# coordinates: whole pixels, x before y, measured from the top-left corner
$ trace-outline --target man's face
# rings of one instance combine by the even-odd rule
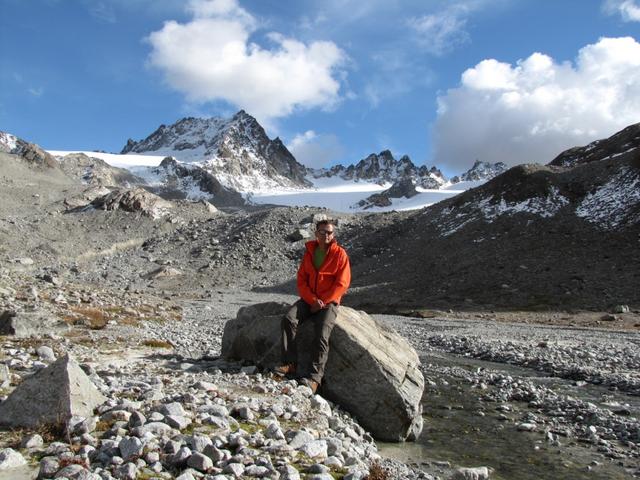
[[[316,232],[316,238],[319,243],[324,246],[329,245],[334,238],[335,232],[335,227],[330,224],[322,224],[317,227]]]

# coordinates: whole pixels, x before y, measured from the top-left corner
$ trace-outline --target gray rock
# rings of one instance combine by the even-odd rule
[[[289,465],[285,465],[277,469],[281,476],[280,477],[281,480],[300,480],[300,474],[293,466]]]
[[[38,434],[32,434],[23,438],[21,445],[22,448],[31,449],[39,448],[44,445],[44,441],[42,437]]]
[[[121,440],[118,446],[122,458],[126,461],[130,460],[134,457],[138,457],[142,455],[144,447],[143,443],[139,438],[135,437],[128,437]]]
[[[33,336],[40,336],[57,331],[70,328],[67,325],[47,313],[39,312],[17,312],[9,310],[5,310],[0,316],[0,335],[11,335],[20,338],[27,338]]]
[[[620,314],[629,313],[630,310],[628,305],[616,305],[614,309],[614,313]]]
[[[10,448],[5,448],[0,450],[0,471],[7,470],[26,465],[27,462],[23,456],[18,452]]]
[[[186,416],[186,413],[181,403],[177,402],[173,402],[166,404],[160,405],[157,410],[160,413],[166,416],[168,415],[181,416]]]
[[[224,467],[223,472],[224,473],[232,474],[233,475],[237,478],[239,478],[243,475],[245,468],[243,464],[239,463],[229,463]]]
[[[129,427],[133,428],[141,426],[145,424],[146,422],[146,418],[141,412],[135,411],[131,413],[131,415],[129,419]]]
[[[40,465],[39,469],[38,478],[50,478],[54,476],[59,469],[60,466],[58,457],[49,456],[47,457],[43,457],[40,461]]]
[[[314,440],[303,445],[299,450],[309,457],[312,458],[318,458],[323,459],[327,457],[327,442],[324,440]]]
[[[288,440],[290,446],[295,449],[301,448],[305,444],[313,441],[316,439],[310,433],[303,430],[293,432],[293,433]]]
[[[476,467],[474,468],[461,468],[457,469],[451,477],[451,480],[487,480],[489,477],[489,469],[486,467]]]
[[[10,371],[7,365],[3,363],[0,363],[0,385],[3,389],[10,385],[11,378]]]
[[[122,480],[136,480],[138,477],[138,469],[136,465],[132,463],[127,463],[120,466],[115,472],[115,477]]]
[[[209,469],[213,467],[213,463],[212,459],[201,453],[197,452],[194,453],[188,458],[187,463],[188,466],[195,469],[199,471],[205,472],[209,470]]]
[[[289,241],[294,242],[307,239],[311,237],[311,235],[308,229],[298,228],[288,235],[287,238]]]
[[[422,421],[420,401],[423,393],[424,383],[417,354],[408,342],[390,328],[377,322],[365,313],[342,306],[331,337],[331,347],[322,386],[322,395],[337,403],[357,418],[359,422],[379,440],[392,441],[414,440],[422,430]],[[236,318],[226,323],[222,343],[222,353],[225,358],[254,362],[266,368],[271,368],[280,363],[280,322],[289,305],[270,302],[241,308]],[[313,326],[309,321],[299,327],[299,342],[303,345],[310,340],[313,334]],[[309,349],[299,348],[300,355],[298,369],[303,370],[310,360],[303,354]]]
[[[55,474],[54,478],[62,478],[78,480],[82,479],[83,480],[87,478],[87,476],[90,472],[85,468],[81,465],[77,464],[73,464],[65,466],[61,469]]]
[[[56,358],[54,351],[50,347],[46,346],[41,346],[36,349],[36,352],[38,356],[42,361],[49,362],[53,362],[57,359]]]
[[[149,433],[160,436],[171,432],[172,428],[165,423],[161,422],[150,422],[142,426],[133,428],[131,431],[131,434],[138,437],[141,437]]]
[[[91,203],[94,208],[105,210],[122,210],[134,213],[140,213],[154,219],[160,218],[168,213],[168,209],[172,208],[171,202],[166,201],[154,194],[140,187],[128,189],[123,188],[114,190],[106,195],[94,199]]]
[[[186,417],[182,416],[173,415],[169,415],[165,417],[165,422],[171,427],[181,430],[188,426],[192,423],[190,419]]]
[[[49,366],[26,378],[9,396],[5,401],[0,404],[0,426],[34,428],[43,424],[57,424],[61,422],[67,422],[75,415],[88,418],[92,417],[94,408],[103,403],[106,399],[98,390],[74,360],[66,355]]]

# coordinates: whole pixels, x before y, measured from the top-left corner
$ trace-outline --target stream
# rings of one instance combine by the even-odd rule
[[[489,466],[491,480],[537,480],[544,478],[563,480],[597,479],[608,480],[627,479],[639,474],[640,463],[637,458],[613,459],[597,451],[597,446],[572,437],[557,436],[557,441],[548,441],[544,428],[531,432],[518,430],[519,419],[530,410],[526,402],[510,402],[506,405],[481,399],[487,391],[474,388],[468,380],[454,373],[460,369],[475,372],[482,370],[505,374],[551,388],[555,392],[593,403],[599,406],[615,403],[624,404],[628,415],[638,418],[640,413],[640,398],[611,391],[604,387],[587,384],[578,386],[575,382],[547,376],[536,371],[512,365],[489,362],[443,353],[432,353],[421,356],[421,363],[426,367],[423,371],[432,372],[422,400],[425,428],[417,441],[398,444],[379,443],[380,454],[415,466],[426,472],[437,476],[447,472],[450,466],[474,467]]]

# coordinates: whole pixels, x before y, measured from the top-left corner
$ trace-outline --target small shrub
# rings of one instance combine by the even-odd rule
[[[369,471],[369,474],[365,478],[365,480],[388,480],[388,474],[386,470],[376,461],[371,464]]]
[[[64,316],[64,321],[71,325],[76,325],[83,324],[87,326],[91,329],[97,330],[104,329],[107,325],[109,319],[103,310],[95,308],[85,307],[76,307],[71,309],[73,315]]]
[[[147,339],[142,342],[143,345],[146,346],[154,348],[166,348],[171,349],[174,347],[173,346],[170,342],[162,340],[156,339]]]

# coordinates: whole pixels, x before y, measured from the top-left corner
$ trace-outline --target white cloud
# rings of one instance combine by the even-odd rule
[[[418,41],[423,49],[435,55],[442,55],[469,41],[469,36],[465,29],[469,8],[464,5],[454,5],[441,12],[411,18],[408,22],[408,26],[413,29],[417,36]]]
[[[308,167],[319,168],[329,165],[341,157],[344,153],[344,149],[336,136],[331,134],[316,134],[313,130],[309,130],[304,133],[296,135],[287,147],[298,161]]]
[[[640,5],[634,0],[606,0],[603,5],[603,8],[605,12],[611,15],[616,14],[620,14],[623,20],[628,22],[633,21],[640,22]]]
[[[185,95],[189,101],[199,103],[222,100],[247,111],[262,121],[287,116],[297,109],[332,108],[340,101],[339,69],[347,57],[333,42],[320,41],[307,44],[277,33],[269,33],[267,37],[273,48],[266,49],[250,41],[250,36],[259,28],[256,19],[234,0],[191,0],[187,9],[194,16],[190,22],[183,24],[173,21],[166,22],[161,30],[151,33],[148,40],[152,47],[149,59],[150,64],[162,71],[168,84]]]
[[[39,97],[43,95],[44,93],[44,89],[41,87],[32,87],[28,89],[29,94],[33,96],[34,97]]]
[[[433,129],[435,162],[461,172],[469,168],[475,159],[494,162],[501,161],[511,165],[522,163],[547,163],[565,149],[606,137],[629,125],[640,121],[640,43],[630,37],[618,38],[604,38],[581,49],[575,62],[558,63],[543,53],[535,53],[514,65],[491,59],[484,60],[463,73],[460,87],[449,90],[438,98],[438,115]]]

